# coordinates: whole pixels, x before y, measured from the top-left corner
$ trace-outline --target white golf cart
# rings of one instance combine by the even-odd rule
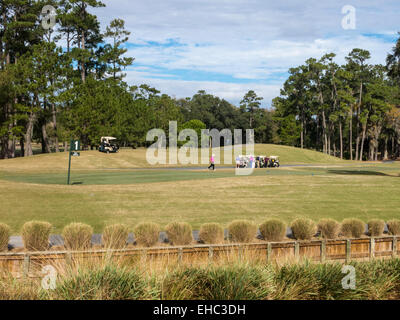
[[[117,138],[113,137],[101,137],[101,143],[99,146],[99,152],[110,153],[114,153],[118,152],[119,148],[118,144],[116,142]]]

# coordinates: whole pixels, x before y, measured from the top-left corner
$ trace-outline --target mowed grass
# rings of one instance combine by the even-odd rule
[[[81,151],[81,157],[72,157],[72,166],[73,170],[90,170],[113,169],[130,169],[170,167],[183,167],[179,164],[151,165],[146,161],[146,154],[147,150],[143,148],[135,149],[122,149],[116,154],[107,154],[96,151]],[[19,172],[23,173],[32,172],[44,173],[66,171],[68,166],[68,152],[63,152],[59,153],[36,155],[32,157],[0,160],[0,172],[10,172],[14,173]],[[331,164],[344,163],[349,162],[317,152],[304,149],[273,145],[255,145],[254,154],[268,156],[275,155],[280,156],[280,159],[283,164],[299,164],[322,163]],[[202,157],[202,153],[200,149],[198,152],[198,163],[190,166],[205,166],[208,162],[209,156],[207,154]],[[212,151],[217,155],[221,154],[221,164],[224,163],[224,148],[221,152],[217,149]],[[234,166],[234,160],[236,156],[234,150],[230,150],[233,162],[223,165],[230,165]],[[248,153],[243,146],[242,154]]]
[[[287,222],[301,216],[306,216],[316,220],[327,217],[339,220],[349,217],[356,217],[366,221],[372,218],[400,218],[400,203],[398,195],[400,184],[400,164],[364,164],[340,160],[313,152],[291,148],[291,153],[284,147],[276,147],[282,150],[275,153],[280,156],[283,164],[297,163],[283,160],[286,151],[286,159],[301,158],[307,167],[287,167],[276,169],[256,169],[252,176],[235,176],[234,169],[220,169],[216,171],[185,169],[133,169],[132,159],[145,156],[144,150],[126,150],[114,156],[91,152],[86,153],[93,157],[93,163],[84,155],[73,160],[72,177],[74,185],[66,186],[66,162],[62,165],[53,159],[64,155],[42,155],[29,158],[0,161],[0,221],[11,226],[14,234],[18,234],[23,223],[32,219],[49,221],[54,227],[53,233],[59,233],[65,225],[73,221],[87,223],[93,226],[96,232],[101,232],[105,225],[118,222],[128,224],[131,228],[139,222],[148,221],[160,223],[163,227],[172,220],[187,221],[197,230],[204,222],[218,222],[225,226],[234,219],[250,219],[258,224],[268,217],[277,217]]]

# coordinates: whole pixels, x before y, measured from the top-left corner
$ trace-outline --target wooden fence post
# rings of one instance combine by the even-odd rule
[[[374,259],[375,257],[375,239],[376,238],[372,237],[370,239],[370,259]]]
[[[321,262],[325,262],[326,258],[326,240],[322,240],[321,243],[321,250],[320,254],[321,258]]]
[[[213,247],[211,246],[210,245],[208,255],[209,263],[210,265],[213,261]]]
[[[142,253],[141,256],[141,261],[142,259],[141,263],[143,263],[143,264],[147,262],[147,251],[148,250],[144,249],[140,252]],[[168,258],[169,260],[169,257]]]
[[[393,257],[396,257],[397,255],[397,238],[395,235],[393,238],[392,249],[392,253]]]
[[[239,256],[238,257],[240,262],[242,260],[243,252],[243,246],[240,244],[239,243],[238,250],[238,254]]]
[[[269,243],[267,245],[267,262],[271,262],[272,258],[272,245],[273,244]]]
[[[65,260],[67,265],[71,265],[72,263],[72,259],[71,254],[70,252],[66,252],[65,255]]]
[[[183,258],[183,249],[181,246],[178,250],[178,263],[181,263]]]
[[[25,254],[24,256],[23,267],[23,276],[26,277],[29,275],[30,263],[30,256],[29,254]]]
[[[300,250],[299,249],[299,242],[296,241],[295,244],[295,249],[294,247],[295,251],[295,259],[299,259]]]
[[[351,259],[351,240],[349,239],[347,240],[346,241],[346,263],[349,263]]]

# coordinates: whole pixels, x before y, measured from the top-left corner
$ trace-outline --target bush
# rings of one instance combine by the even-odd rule
[[[285,223],[278,219],[270,219],[261,224],[259,228],[262,236],[264,240],[271,241],[281,241],[285,238],[286,234],[286,225]]]
[[[295,220],[294,220],[291,225],[292,232],[295,239],[300,240],[308,240],[312,239],[315,234],[317,229],[315,224],[312,220],[304,218],[300,218]]]
[[[382,235],[384,231],[385,226],[385,222],[383,220],[377,219],[373,219],[368,222],[368,234],[373,237],[378,237]]]
[[[167,275],[164,279],[162,285],[162,298],[170,300],[246,300],[267,299],[273,290],[273,272],[266,268],[259,268],[246,265],[243,266],[231,265],[212,267],[206,269],[191,267],[187,267],[179,269]]]
[[[345,219],[344,221],[343,219],[341,231],[343,236],[348,237],[358,238],[362,236],[364,234],[365,230],[365,226],[364,222],[358,219]]]
[[[229,224],[228,228],[230,239],[234,242],[250,242],[255,238],[257,230],[257,227],[253,222],[245,220],[235,220]]]
[[[8,249],[8,245],[10,234],[10,228],[8,225],[0,223],[0,252],[3,251],[7,251]]]
[[[25,249],[29,251],[46,251],[49,247],[49,238],[52,226],[49,222],[33,221],[29,221],[31,222],[27,222],[23,225],[21,233],[24,244]]]
[[[103,231],[102,237],[102,241],[104,245],[106,248],[117,249],[121,249],[125,247],[126,247],[128,235],[129,235],[129,230],[127,226],[123,224],[115,224],[107,226],[106,226]]]
[[[340,231],[340,224],[336,221],[332,219],[323,219],[319,221],[318,226],[318,230],[323,238],[326,239],[337,239]]]
[[[147,282],[143,275],[135,270],[130,270],[120,267],[116,267],[108,265],[101,267],[96,266],[96,269],[81,269],[76,272],[72,272],[63,276],[57,282],[57,286],[55,290],[48,290],[42,292],[43,298],[61,300],[142,300],[151,298]]]
[[[146,223],[141,223],[136,226],[134,230],[134,234],[135,238],[137,244],[142,246],[149,247],[154,246],[159,240],[160,226],[157,224],[149,222],[144,222]]]
[[[215,244],[222,243],[224,240],[224,230],[219,224],[215,223],[205,223],[207,224],[203,224],[200,228],[199,235],[200,240],[207,244]]]
[[[391,235],[396,235],[394,236],[400,235],[400,220],[396,219],[394,219],[387,222],[388,230]]]
[[[67,250],[88,250],[91,246],[91,240],[93,232],[93,228],[87,224],[79,223],[72,223],[64,227],[62,234],[64,239],[64,244]]]
[[[192,230],[191,226],[187,223],[183,222],[172,222],[166,226],[166,231],[169,242],[173,244],[174,245],[189,245],[193,240]]]

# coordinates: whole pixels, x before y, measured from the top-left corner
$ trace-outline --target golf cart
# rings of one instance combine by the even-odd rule
[[[256,160],[256,166],[254,167],[259,168],[266,168],[268,165],[269,158],[265,156],[261,155],[255,158]]]
[[[279,158],[278,156],[270,156],[269,158],[268,167],[272,168],[276,168],[280,167]]]
[[[119,147],[116,143],[116,141],[117,139],[113,137],[101,137],[101,143],[99,146],[99,152],[110,153],[114,153],[118,152],[119,148]]]

